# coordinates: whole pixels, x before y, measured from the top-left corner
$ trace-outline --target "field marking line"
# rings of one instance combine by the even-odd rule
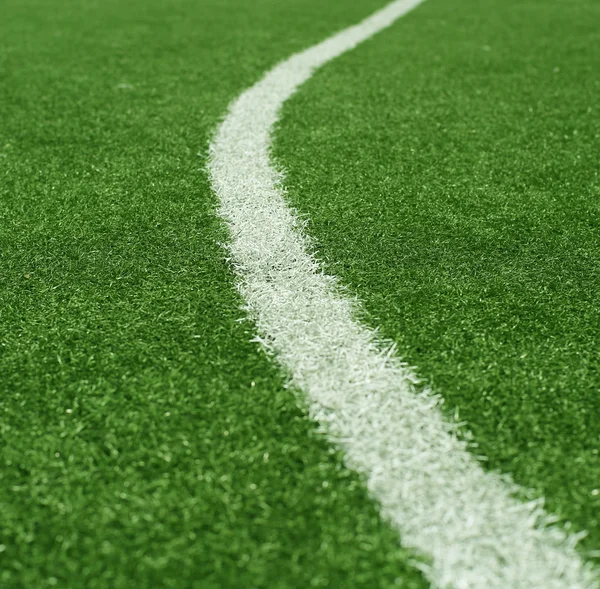
[[[219,200],[219,212],[229,227],[231,238],[229,249],[242,292],[263,342],[290,373],[293,383],[305,392],[309,400],[311,416],[320,423],[333,442],[343,449],[347,465],[363,474],[371,496],[379,503],[382,515],[399,531],[402,544],[422,556],[419,566],[434,587],[464,589],[590,589],[598,587],[592,568],[580,558],[575,548],[578,538],[553,525],[540,500],[525,503],[515,498],[516,486],[506,477],[484,471],[440,411],[440,399],[428,391],[418,390],[414,374],[378,341],[374,331],[356,322],[356,303],[340,293],[334,278],[321,273],[297,215],[285,204],[282,173],[270,162],[271,135],[282,105],[317,68],[377,33],[418,5],[421,0],[397,0],[359,23],[280,63],[232,103],[211,144],[208,165],[212,187]]]

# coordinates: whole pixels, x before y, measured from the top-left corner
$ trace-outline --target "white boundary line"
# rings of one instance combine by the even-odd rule
[[[484,471],[454,432],[455,426],[445,422],[439,409],[440,400],[427,391],[417,392],[415,376],[389,351],[385,352],[372,331],[355,321],[355,303],[341,295],[333,278],[322,273],[312,255],[300,221],[285,203],[282,176],[269,161],[271,134],[281,106],[318,67],[380,31],[419,4],[420,0],[397,0],[363,21],[280,63],[230,105],[229,113],[218,129],[210,149],[209,172],[213,189],[220,200],[220,213],[227,222],[232,236],[230,250],[242,293],[256,322],[263,342],[290,372],[294,383],[308,395],[312,415],[344,451],[347,464],[364,475],[371,495],[380,503],[382,514],[399,530],[402,543],[424,556],[421,568],[435,587],[462,589],[590,589],[598,587],[592,569],[580,559],[574,547],[578,538],[552,526],[539,501],[524,503],[514,498],[515,487],[504,477]]]

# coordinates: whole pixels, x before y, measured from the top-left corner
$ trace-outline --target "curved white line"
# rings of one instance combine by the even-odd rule
[[[348,465],[364,474],[371,494],[379,502],[383,515],[399,530],[403,544],[424,555],[430,564],[419,565],[435,586],[462,589],[590,589],[597,586],[594,575],[574,550],[578,537],[568,535],[560,528],[550,527],[540,501],[522,503],[514,498],[515,487],[505,478],[484,471],[453,432],[454,427],[443,419],[436,396],[415,390],[415,376],[389,351],[385,353],[371,330],[354,321],[355,305],[337,291],[334,279],[321,273],[297,218],[283,200],[282,176],[270,163],[271,134],[281,106],[318,67],[380,31],[419,4],[420,0],[397,0],[362,22],[280,63],[231,104],[228,115],[218,129],[210,149],[209,170],[212,186],[220,201],[220,213],[228,223],[232,238],[230,248],[241,290],[255,319],[264,344],[275,352],[279,361],[290,371],[294,383],[309,396],[312,415],[344,451]]]

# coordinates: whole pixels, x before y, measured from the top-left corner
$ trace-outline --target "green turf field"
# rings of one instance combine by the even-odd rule
[[[222,244],[228,240],[205,172],[208,143],[229,102],[277,62],[372,13],[386,1],[159,0],[0,0],[0,588],[78,588],[395,587],[422,589],[428,586],[392,528],[382,522],[362,483],[306,416],[301,392],[289,389],[286,375],[256,342]],[[364,321],[382,331],[469,428],[488,467],[512,474],[517,483],[546,498],[548,510],[588,534],[581,551],[591,561],[600,545],[600,361],[597,344],[600,333],[600,180],[599,176],[600,6],[593,0],[429,0],[415,12],[318,72],[285,107],[274,152],[286,171],[290,202],[307,218],[320,261],[365,303]]]

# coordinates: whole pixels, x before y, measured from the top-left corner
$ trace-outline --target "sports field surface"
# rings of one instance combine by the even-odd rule
[[[5,589],[219,589],[223,588],[598,589],[600,576],[600,4],[595,0],[251,0],[0,0],[0,588]]]

